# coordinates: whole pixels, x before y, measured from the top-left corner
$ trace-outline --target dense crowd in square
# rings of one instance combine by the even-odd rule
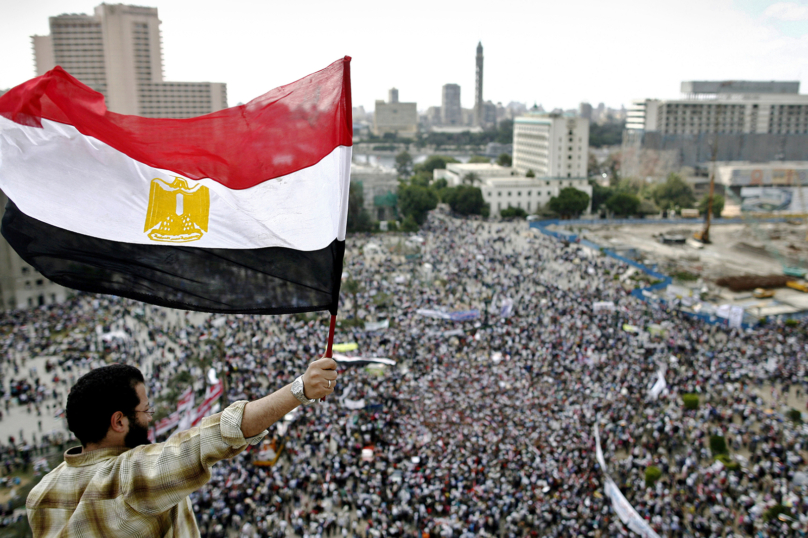
[[[540,235],[521,224],[461,220],[435,214],[410,243],[419,256],[399,254],[375,234],[349,236],[343,277],[359,282],[357,294],[343,293],[337,342],[356,342],[356,356],[393,358],[395,368],[342,367],[336,393],[323,402],[299,409],[270,434],[285,444],[275,466],[256,466],[257,447],[214,467],[211,482],[191,497],[203,536],[279,537],[284,536],[627,536],[631,534],[616,516],[602,486],[609,475],[643,519],[661,536],[805,536],[808,532],[807,429],[787,413],[793,401],[806,402],[806,325],[775,321],[747,330],[692,319],[664,302],[643,302],[628,293],[618,278],[628,267],[593,250]],[[107,361],[125,361],[143,369],[159,417],[173,410],[183,382],[203,392],[210,366],[225,381],[227,401],[257,398],[291,382],[324,348],[328,327],[326,314],[275,316],[178,314],[125,299],[80,294],[64,304],[4,313],[0,319],[4,405],[29,407],[31,414],[58,413],[75,376]],[[0,450],[0,473],[7,474],[67,440],[64,435],[35,439],[8,438]],[[417,310],[464,311],[480,309],[478,318],[459,322],[419,315]],[[717,463],[707,440],[722,435],[738,468]],[[27,369],[26,358],[51,354],[46,372]],[[607,470],[596,462],[593,427],[598,424]],[[667,387],[656,399],[648,392],[662,370]],[[365,322],[387,320],[386,328],[368,330],[352,316],[356,311]],[[646,487],[645,470],[652,465],[663,471],[660,479]],[[699,394],[698,409],[685,409],[682,394]],[[592,304],[614,302],[615,312],[593,312]],[[782,518],[768,516],[775,505],[788,510]],[[120,338],[100,339],[97,327]],[[640,333],[624,330],[624,324],[640,328]]]

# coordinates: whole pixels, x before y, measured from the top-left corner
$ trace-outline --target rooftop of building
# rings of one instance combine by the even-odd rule
[[[586,178],[549,177],[540,177],[530,178],[522,176],[505,176],[503,177],[487,177],[482,180],[482,184],[493,187],[538,187],[545,186],[547,182],[574,181],[586,181]]]
[[[475,173],[486,176],[497,175],[508,175],[512,169],[508,167],[504,167],[494,163],[448,163],[446,166],[447,171],[460,174],[467,173]]]
[[[746,94],[750,93],[757,94],[799,94],[800,81],[760,81],[738,80],[725,80],[723,81],[683,81],[681,84],[681,92],[685,94]]]

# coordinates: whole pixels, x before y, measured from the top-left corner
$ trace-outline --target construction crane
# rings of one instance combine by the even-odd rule
[[[713,134],[711,164],[709,190],[706,213],[705,225],[703,230],[694,234],[694,238],[704,244],[711,243],[709,234],[713,210],[716,167],[718,147],[718,140],[719,120],[722,110],[722,105],[717,104],[715,114]]]

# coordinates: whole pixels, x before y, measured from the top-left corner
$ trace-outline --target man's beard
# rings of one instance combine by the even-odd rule
[[[148,427],[141,424],[137,421],[136,417],[129,417],[129,430],[124,439],[124,443],[126,447],[131,449],[141,445],[145,445],[152,444],[148,438]]]

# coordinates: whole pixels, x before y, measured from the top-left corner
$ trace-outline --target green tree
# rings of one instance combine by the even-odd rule
[[[399,186],[398,193],[399,209],[405,217],[411,216],[419,226],[425,222],[428,211],[436,208],[438,201],[438,197],[434,190],[418,185],[408,185],[403,183]]]
[[[592,188],[592,211],[597,212],[606,201],[614,192],[612,188],[600,185],[597,181],[590,179],[589,183]]]
[[[563,217],[571,217],[578,216],[586,210],[589,204],[590,196],[585,192],[572,187],[566,187],[560,191],[558,197],[553,197],[549,200],[548,205],[549,209]]]
[[[653,196],[654,200],[658,206],[664,209],[669,209],[677,207],[682,208],[692,208],[695,203],[695,198],[691,187],[677,174],[671,173],[667,177],[665,182],[657,185],[653,192]]]
[[[349,188],[349,203],[347,215],[347,232],[367,232],[372,230],[372,221],[370,216],[364,205],[363,189],[361,184],[351,181]]]
[[[601,166],[598,162],[597,158],[593,152],[589,152],[588,156],[587,169],[587,177],[593,177],[600,176],[602,172],[601,170]]]
[[[518,218],[522,219],[526,217],[527,213],[524,209],[517,207],[515,208],[509,205],[506,209],[500,210],[500,216],[503,218]]]
[[[409,183],[413,185],[417,185],[425,187],[429,186],[432,180],[432,175],[422,171],[419,171],[412,175],[409,180]]]
[[[625,122],[616,122],[612,121],[601,124],[590,123],[589,138],[589,143],[590,147],[616,146],[622,144],[622,134],[625,127]]]
[[[640,198],[633,194],[622,192],[624,193],[614,193],[605,203],[606,207],[615,214],[622,217],[634,215],[639,207],[640,203]]]
[[[419,229],[419,225],[411,215],[408,215],[402,222],[401,230],[404,232],[417,232]]]
[[[395,156],[395,167],[399,177],[408,177],[412,174],[413,168],[413,160],[411,155],[407,151],[403,151]]]
[[[502,153],[497,157],[496,164],[505,167],[512,167],[512,156],[506,153]]]
[[[650,200],[645,199],[641,199],[640,204],[636,212],[641,215],[651,215],[659,213],[659,208]]]
[[[469,164],[480,163],[486,163],[486,164],[490,163],[490,158],[485,157],[480,155],[472,155],[469,160],[468,162]]]
[[[606,171],[609,176],[611,186],[616,186],[620,180],[621,158],[621,154],[616,152],[608,155],[607,158],[603,164],[603,170]]]
[[[535,178],[535,173],[532,169],[528,169],[528,170],[525,175],[525,177],[530,178]]]
[[[463,176],[462,180],[461,180],[463,184],[467,184],[473,186],[477,183],[481,182],[479,175],[473,172],[469,172]]]
[[[487,205],[484,201],[482,193],[479,188],[471,186],[462,185],[454,188],[447,189],[444,195],[444,201],[449,204],[452,210],[456,213],[463,215],[482,215]]]
[[[725,203],[725,198],[721,195],[714,195],[712,209],[713,207],[713,216],[717,218],[721,216]],[[698,205],[698,209],[700,213],[706,215],[707,211],[708,201],[709,195],[705,195],[700,201]]]
[[[435,169],[445,169],[447,164],[452,163],[457,163],[458,161],[452,157],[440,155],[431,155],[423,162],[414,165],[414,172],[426,172],[431,175]]]

